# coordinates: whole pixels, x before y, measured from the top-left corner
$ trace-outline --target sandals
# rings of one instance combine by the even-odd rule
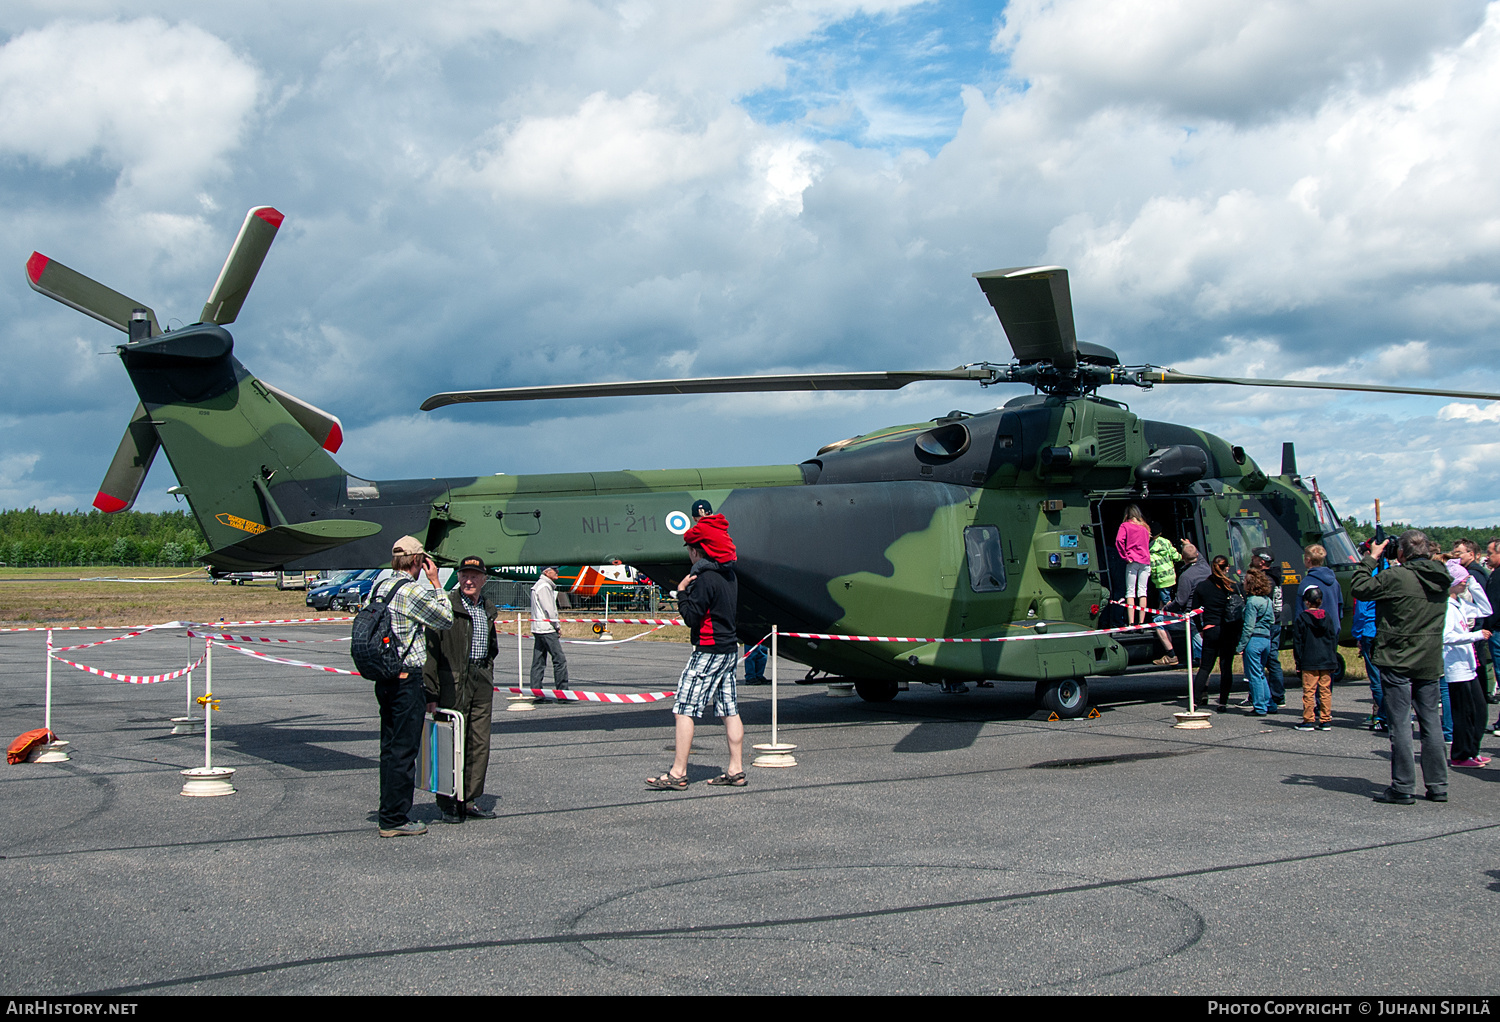
[[[747,779],[745,773],[742,771],[734,774],[725,773],[718,776],[707,781],[708,785],[742,787],[747,785]]]
[[[645,783],[649,787],[656,790],[663,790],[680,791],[685,790],[688,785],[688,779],[685,775],[679,778],[671,774],[670,768],[659,776],[648,778]]]

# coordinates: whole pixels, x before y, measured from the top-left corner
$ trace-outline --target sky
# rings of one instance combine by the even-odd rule
[[[1018,0],[1002,3],[511,0],[507,2],[145,3],[11,0],[0,12],[0,267],[0,355],[11,376],[0,409],[0,507],[88,508],[136,400],[113,347],[123,336],[28,289],[22,269],[33,248],[152,306],[165,325],[194,321],[248,207],[274,204],[287,218],[233,330],[237,357],[262,378],[342,417],[341,465],[366,478],[797,463],[829,442],[891,424],[998,406],[1024,388],[922,383],[893,393],[634,398],[417,409],[428,394],[456,389],[670,376],[936,368],[1011,358],[1002,330],[970,274],[998,267],[1053,263],[1069,268],[1079,338],[1113,347],[1124,361],[1194,372],[1494,390],[1500,296],[1500,4],[1390,0]],[[1342,514],[1435,524],[1500,523],[1500,403],[1185,386],[1108,394],[1142,414],[1217,432],[1276,472],[1285,439]],[[136,507],[172,509],[170,465],[159,457]]]

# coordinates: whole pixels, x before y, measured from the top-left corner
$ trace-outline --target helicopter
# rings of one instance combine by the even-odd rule
[[[441,566],[475,553],[492,565],[598,564],[616,556],[657,579],[672,579],[689,564],[683,541],[694,501],[706,500],[729,520],[738,549],[739,637],[753,644],[770,631],[889,637],[884,642],[786,638],[779,652],[818,673],[852,682],[864,700],[886,702],[915,682],[1007,681],[1033,685],[1037,702],[1062,718],[1088,710],[1087,678],[1119,674],[1152,656],[1151,633],[1113,631],[1125,571],[1112,540],[1128,505],[1135,504],[1171,540],[1191,539],[1206,558],[1223,553],[1242,571],[1255,550],[1269,549],[1287,587],[1297,584],[1303,546],[1321,542],[1346,588],[1358,556],[1329,501],[1299,475],[1290,443],[1277,476],[1269,475],[1240,447],[1199,429],[1142,418],[1098,391],[1107,386],[1220,385],[1284,387],[1500,400],[1500,395],[1394,386],[1191,375],[1152,365],[1125,366],[1110,349],[1077,339],[1066,268],[1027,266],[975,273],[1016,357],[1010,363],[978,362],[947,370],[823,373],[572,384],[446,392],[427,398],[421,409],[480,402],[661,394],[896,389],[931,379],[1026,385],[1032,390],[984,412],[951,411],[932,420],[886,427],[830,443],[795,465],[370,480],[347,473],[334,459],[344,433],[339,418],[255,377],[236,358],[229,332],[284,217],[265,205],[250,210],[196,324],[164,332],[151,308],[36,252],[26,263],[30,287],[128,334],[116,348],[140,399],[93,504],[107,513],[130,508],[159,449],[165,453],[211,548],[203,560],[216,570],[312,569],[385,561],[397,536],[417,535]],[[990,638],[1036,636],[1039,641],[951,643],[928,638]]]

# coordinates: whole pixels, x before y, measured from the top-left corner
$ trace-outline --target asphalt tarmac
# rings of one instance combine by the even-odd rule
[[[671,762],[671,704],[546,706],[529,713],[496,712],[486,799],[500,819],[441,826],[431,796],[419,793],[415,815],[432,825],[424,837],[377,838],[378,713],[365,681],[215,652],[215,764],[236,768],[234,796],[185,799],[179,769],[203,765],[202,737],[169,737],[164,721],[183,712],[183,682],[133,686],[56,666],[54,726],[74,752],[70,763],[9,765],[0,778],[0,870],[13,929],[0,965],[0,991],[11,996],[76,993],[365,994],[955,993],[1485,995],[1499,988],[1493,927],[1500,900],[1500,768],[1452,772],[1452,802],[1398,807],[1371,801],[1388,782],[1388,741],[1360,726],[1370,706],[1363,683],[1336,687],[1334,732],[1295,732],[1297,716],[1218,715],[1204,732],[1170,728],[1181,672],[1092,680],[1097,719],[1050,723],[1031,719],[1030,691],[1007,685],[955,697],[921,686],[885,705],[829,696],[823,686],[781,685],[781,740],[797,744],[795,769],[750,768],[746,789],[706,786],[725,764],[723,730],[713,721],[699,729],[687,792],[651,792],[642,781]],[[616,692],[672,689],[687,651],[676,644],[637,642],[609,647],[567,646],[576,688]],[[0,636],[3,731],[12,736],[43,724],[43,636],[25,633]],[[106,670],[154,674],[186,663],[188,639],[160,632],[67,655]],[[770,690],[740,689],[749,743],[770,740]],[[348,667],[344,645],[319,643],[276,647],[278,655]],[[283,638],[338,638],[347,626],[235,630]],[[73,631],[58,643],[108,635]],[[500,659],[514,679],[514,645]],[[803,673],[783,660],[783,681]]]

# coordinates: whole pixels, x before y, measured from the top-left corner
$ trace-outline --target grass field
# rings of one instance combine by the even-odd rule
[[[241,585],[213,584],[204,570],[107,568],[0,568],[0,627],[79,626],[107,626],[153,624],[176,620],[203,622],[345,616],[306,607],[304,590],[279,591],[271,581]],[[687,629],[672,625],[650,634],[645,641],[687,641]],[[565,624],[562,635],[571,639],[592,636],[589,624]],[[647,627],[622,625],[612,627],[613,638],[622,639],[647,631]],[[675,612],[663,611],[661,617],[674,616]]]

